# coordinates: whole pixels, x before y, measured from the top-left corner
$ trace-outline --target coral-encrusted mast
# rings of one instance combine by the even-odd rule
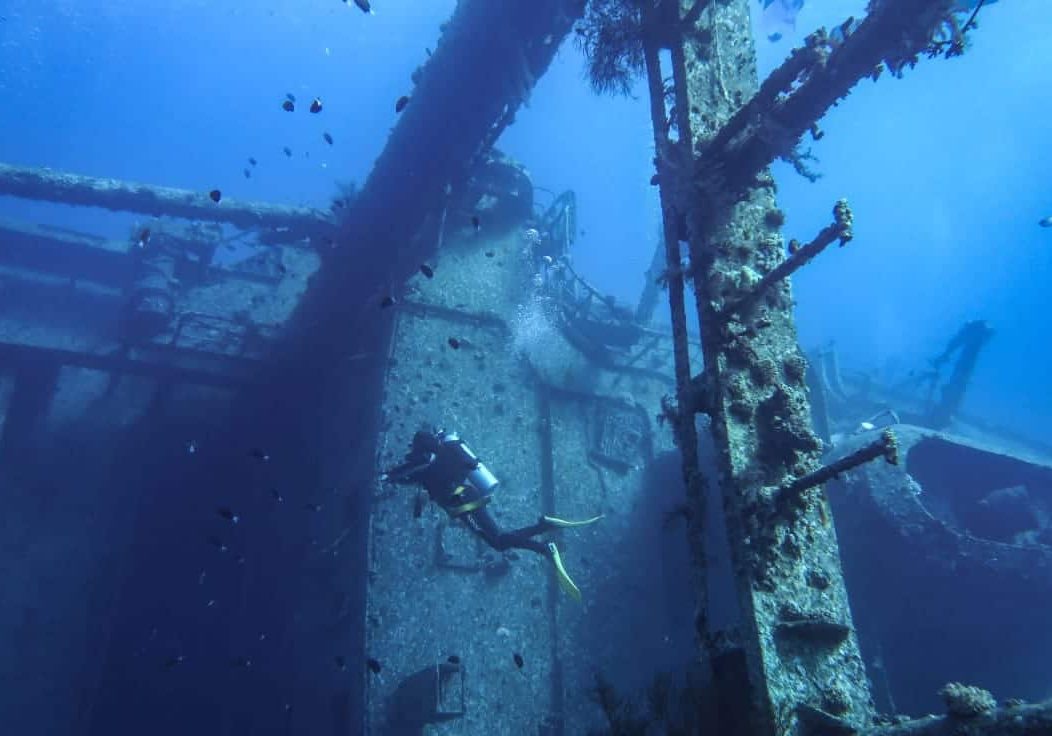
[[[795,158],[800,137],[859,81],[886,66],[896,73],[933,47],[934,34],[952,19],[952,0],[874,0],[862,24],[844,23],[835,37],[818,31],[761,85],[757,83],[747,0],[702,3],[680,0],[670,20],[668,4],[639,17],[650,90],[665,231],[668,282],[677,350],[677,397],[664,406],[684,448],[684,473],[696,502],[703,489],[691,447],[695,413],[709,414],[743,620],[740,634],[748,681],[737,687],[718,666],[715,674],[729,692],[748,688],[749,718],[738,720],[738,732],[756,734],[850,733],[872,725],[873,707],[853,627],[827,502],[814,482],[822,445],[812,431],[804,375],[807,367],[797,343],[787,276],[828,244],[851,238],[851,214],[845,203],[837,203],[836,222],[786,262],[768,166],[776,157]],[[686,354],[683,279],[690,275],[703,339],[704,373],[692,375]],[[661,70],[656,46],[670,49],[671,73]],[[698,566],[704,567],[703,543],[691,539]],[[703,641],[714,642],[703,615],[698,620]],[[681,268],[683,241],[689,250],[689,269]],[[627,45],[617,59],[634,59]],[[780,503],[789,487],[793,503]]]

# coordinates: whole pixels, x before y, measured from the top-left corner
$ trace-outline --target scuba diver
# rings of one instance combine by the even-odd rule
[[[381,474],[380,481],[419,484],[426,489],[431,500],[443,508],[451,518],[463,521],[471,531],[499,553],[512,548],[529,550],[550,560],[561,585],[571,597],[580,602],[581,593],[564,568],[559,551],[554,542],[543,543],[534,539],[537,535],[557,529],[589,525],[599,520],[602,515],[581,521],[569,521],[545,515],[534,525],[513,531],[502,531],[486,508],[499,482],[456,433],[428,427],[415,433],[405,462]]]
[[[930,361],[932,370],[926,375],[931,382],[929,388],[929,400],[940,377],[942,367],[956,355],[956,361],[951,375],[941,387],[941,399],[930,408],[929,419],[930,425],[940,430],[950,424],[962,401],[967,387],[972,377],[979,354],[995,332],[986,320],[973,320],[964,324],[951,339],[942,353]]]

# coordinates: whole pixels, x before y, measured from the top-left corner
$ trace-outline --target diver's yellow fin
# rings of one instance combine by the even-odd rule
[[[603,518],[603,514],[583,520],[573,521],[545,515],[543,521],[552,526],[560,528],[572,528],[586,526],[596,522]]]
[[[547,546],[555,569],[558,580],[562,588],[577,602],[581,602],[582,598],[580,590],[569,576],[564,567],[557,546],[553,543],[549,542]]]

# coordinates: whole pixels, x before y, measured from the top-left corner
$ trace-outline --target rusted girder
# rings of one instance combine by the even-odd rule
[[[794,247],[795,241],[790,242],[790,257],[763,276],[747,294],[724,308],[726,313],[744,313],[767,293],[773,285],[789,277],[835,241],[839,240],[842,247],[853,238],[853,217],[846,200],[840,199],[834,207],[834,223],[826,227],[808,244]]]
[[[705,189],[737,192],[753,183],[757,174],[777,158],[791,155],[801,138],[832,106],[845,97],[860,80],[878,76],[886,65],[896,72],[913,63],[931,45],[934,33],[951,22],[955,6],[954,0],[880,0],[871,3],[868,15],[855,29],[850,22],[841,26],[837,38],[821,30],[808,37],[804,46],[793,51],[785,62],[768,77],[749,101],[732,116],[713,139],[697,149],[702,153],[696,169]]]
[[[985,712],[963,715],[929,716],[891,725],[869,729],[863,732],[864,736],[945,736],[950,733],[959,736],[1046,736],[1052,732],[1052,699],[1037,704],[1017,702]]]
[[[893,465],[898,465],[897,443],[894,434],[891,430],[885,430],[881,435],[880,439],[861,448],[855,452],[802,477],[795,479],[781,490],[781,496],[797,496],[805,490],[819,485],[835,478],[840,474],[865,463],[883,456],[887,462]]]
[[[812,432],[805,381],[806,363],[798,347],[786,275],[835,239],[850,235],[849,210],[838,206],[838,221],[789,264],[765,214],[776,209],[769,177],[761,171],[776,157],[791,154],[799,139],[829,107],[884,61],[899,69],[921,52],[950,12],[951,0],[873,0],[869,17],[842,42],[817,33],[760,87],[756,79],[747,0],[728,0],[706,6],[671,48],[675,124],[681,143],[674,146],[663,136],[669,125],[664,105],[665,87],[652,83],[666,75],[650,72],[653,120],[663,133],[655,138],[666,232],[667,270],[674,325],[683,301],[679,241],[689,241],[689,267],[702,336],[705,375],[692,379],[677,360],[678,395],[665,409],[682,426],[692,426],[693,412],[702,407],[709,415],[743,620],[741,634],[753,713],[740,732],[768,736],[805,733],[813,729],[854,732],[870,725],[874,709],[854,630],[828,504],[821,494],[801,489],[796,504],[780,504],[778,491],[819,468],[822,444]],[[733,303],[744,293],[768,298],[763,315],[728,321],[724,305]],[[696,7],[688,0],[679,0],[680,19]],[[764,272],[770,276],[760,291],[748,291]]]
[[[319,210],[224,198],[218,203],[211,201],[209,193],[87,176],[48,169],[16,167],[0,164],[0,194],[29,199],[128,212],[157,217],[163,216],[226,223],[246,229],[290,230],[300,238],[333,238],[336,228],[330,213]]]

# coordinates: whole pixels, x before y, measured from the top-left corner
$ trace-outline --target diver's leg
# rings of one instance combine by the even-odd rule
[[[502,532],[486,509],[480,509],[465,515],[465,523],[495,549],[503,551],[509,548],[516,548],[530,550],[545,557],[552,562],[559,583],[568,594],[577,601],[581,601],[581,592],[566,571],[558,549],[554,542],[540,543],[529,537],[549,529],[553,526],[544,518],[536,525],[512,532]]]
[[[497,525],[495,521],[486,509],[482,508],[465,514],[463,518],[468,527],[498,552],[513,548],[525,549],[547,557],[550,553],[545,545],[521,534],[521,530],[513,532],[504,532]]]

